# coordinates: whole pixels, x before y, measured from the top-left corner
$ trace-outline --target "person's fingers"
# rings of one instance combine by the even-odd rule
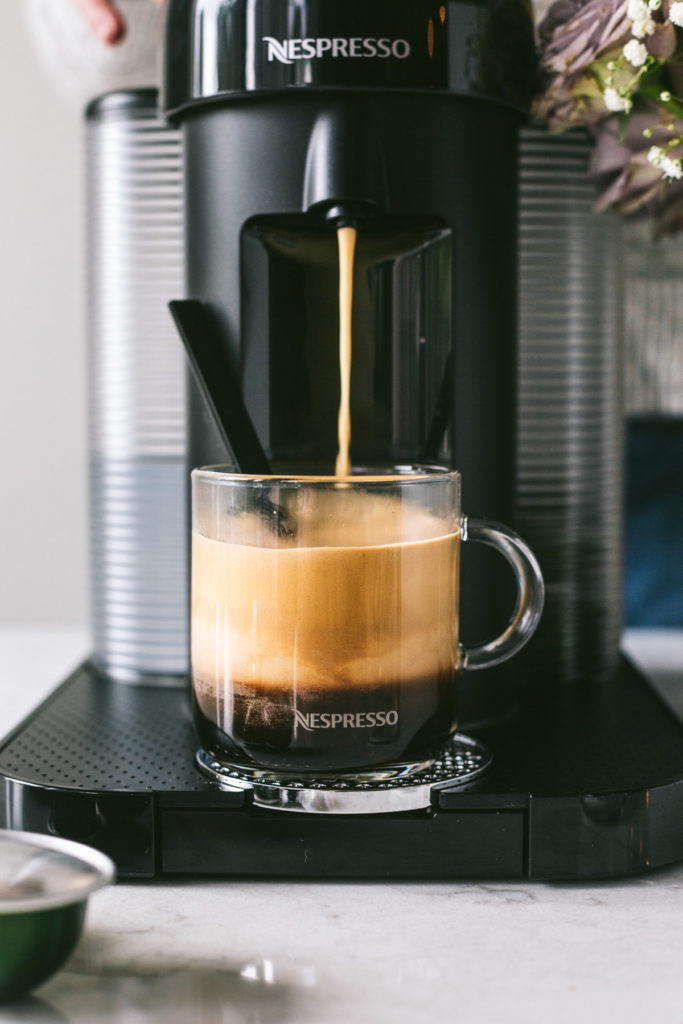
[[[82,11],[94,32],[106,43],[111,44],[118,42],[122,37],[125,31],[125,24],[122,16],[110,0],[76,0],[77,4]]]

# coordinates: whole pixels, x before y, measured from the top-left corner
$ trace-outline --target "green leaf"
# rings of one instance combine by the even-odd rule
[[[630,122],[630,113],[625,111],[618,114],[618,139],[620,143],[624,143],[627,135]]]
[[[657,75],[644,76],[638,95],[652,102],[663,111],[677,119],[683,119],[683,101],[673,95],[670,101],[663,102],[660,97],[663,91],[670,91],[668,82],[660,67]]]

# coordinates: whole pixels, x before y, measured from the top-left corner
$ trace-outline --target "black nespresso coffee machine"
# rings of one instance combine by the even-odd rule
[[[514,517],[516,485],[518,135],[535,86],[532,24],[525,4],[510,0],[479,3],[363,0],[168,0],[163,110],[181,133],[184,156],[187,296],[203,303],[266,452],[276,467],[330,470],[335,456],[338,394],[335,227],[348,222],[358,227],[352,404],[354,461],[360,464],[434,460],[462,469],[469,509],[509,521]],[[553,645],[547,643],[538,657],[478,685],[470,697],[466,743],[404,800],[400,783],[344,804],[341,815],[313,795],[286,815],[256,787],[211,784],[194,769],[195,743],[183,678],[143,677],[128,686],[87,662],[5,742],[0,751],[3,785],[0,824],[85,840],[113,855],[123,877],[195,874],[331,877],[416,877],[585,878],[639,872],[683,857],[683,729],[643,678],[625,662],[598,680],[588,669],[570,684],[558,686]],[[471,565],[463,585],[477,596],[466,632],[494,632],[506,607],[505,587],[492,564]],[[198,392],[189,388],[189,462],[194,466],[226,461],[226,452]]]

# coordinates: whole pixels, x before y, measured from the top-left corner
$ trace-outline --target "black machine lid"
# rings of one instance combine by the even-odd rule
[[[179,116],[198,104],[266,92],[276,92],[290,88],[437,91],[485,98],[527,111],[537,82],[531,6],[524,0],[294,0],[168,0],[166,26],[163,105],[168,116]]]

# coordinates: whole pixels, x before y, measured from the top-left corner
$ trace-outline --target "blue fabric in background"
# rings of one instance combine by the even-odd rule
[[[627,420],[625,569],[626,577],[626,622],[627,626],[683,627],[683,417],[634,417]]]

